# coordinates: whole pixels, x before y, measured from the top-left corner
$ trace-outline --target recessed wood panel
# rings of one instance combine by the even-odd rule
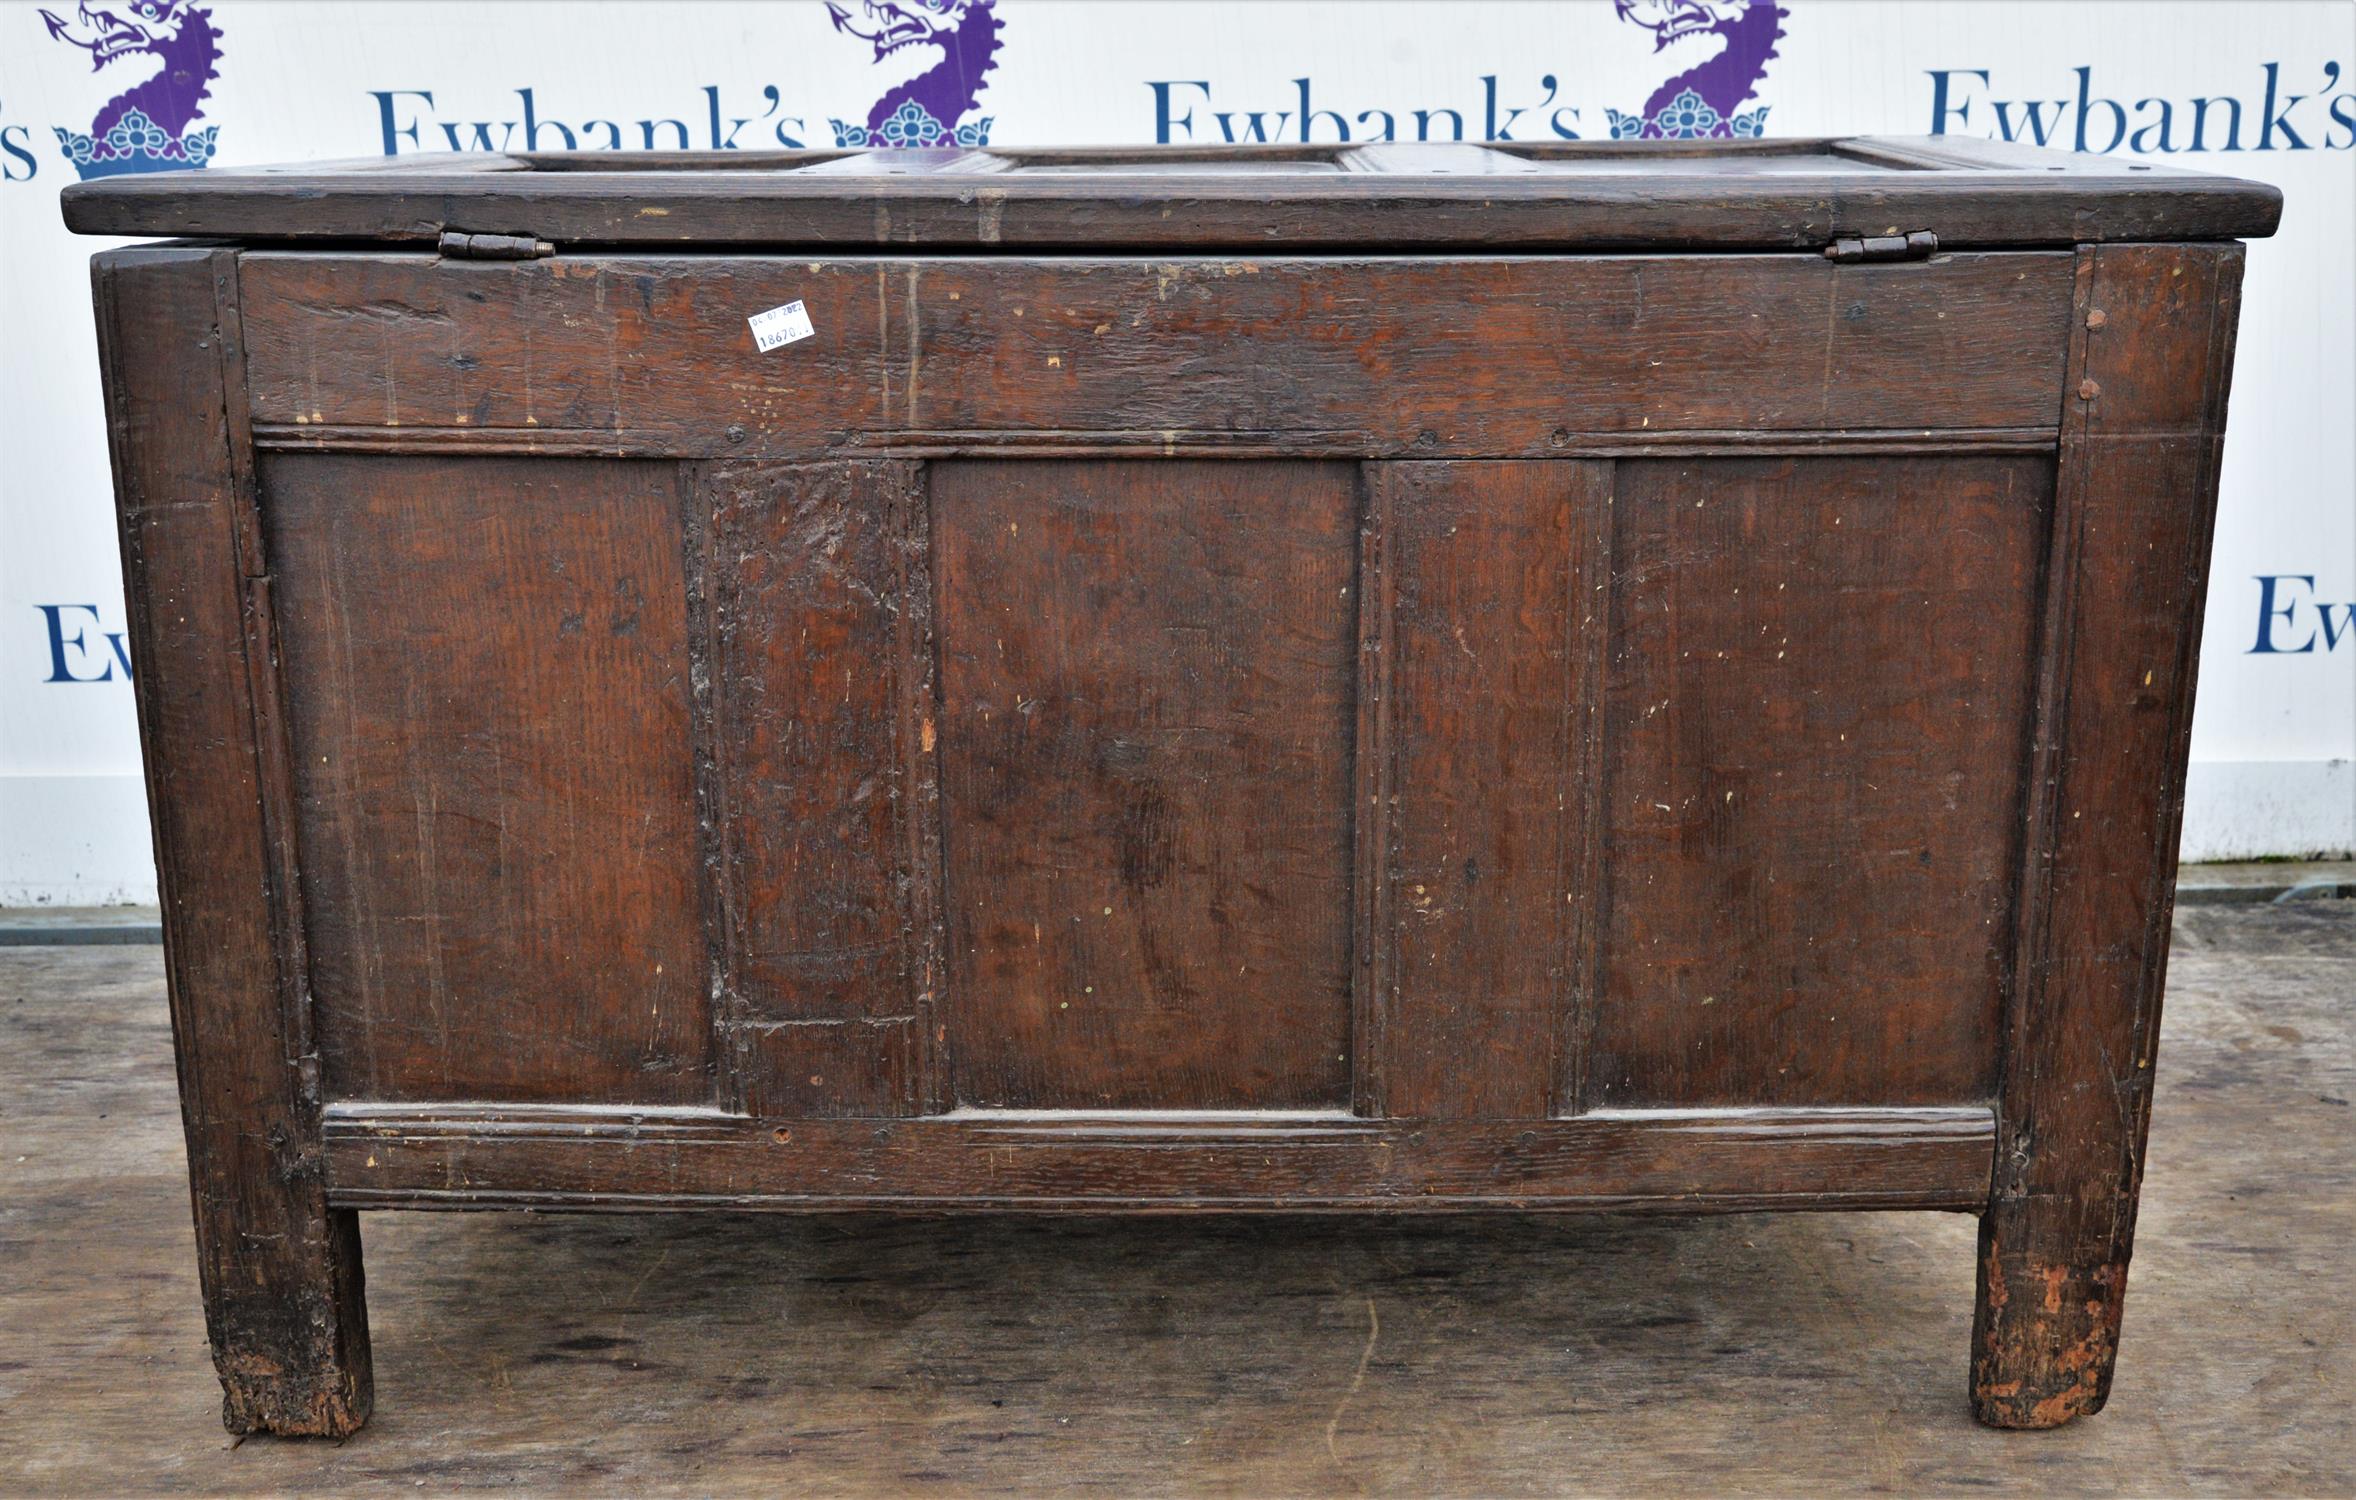
[[[1605,727],[1605,924],[1586,1078],[1589,1105],[1949,1103],[1990,1098],[2022,812],[2023,760],[2053,464],[2039,457],[1621,463],[1615,477],[1612,612]]]
[[[1360,1099],[1395,1117],[1536,1120],[1554,1111],[1588,877],[1584,862],[1591,816],[1589,730],[1604,601],[1593,592],[1611,465],[1571,461],[1383,464],[1369,467],[1376,542],[1369,569],[1378,626],[1370,633],[1361,791],[1368,930],[1363,938],[1371,1078]]]
[[[1349,803],[1357,471],[1355,464],[1263,461],[945,462],[930,469],[941,680],[940,745],[950,963],[947,1048],[958,1103],[1007,1107],[1336,1107],[1349,1099]]]
[[[932,712],[921,466],[883,462],[797,466],[749,465],[714,472],[709,578],[717,665],[712,688],[722,887],[723,1018],[738,1102],[757,1115],[869,1115],[913,1113],[924,1085],[920,1019],[934,992],[930,862],[920,857],[932,820],[932,783],[922,724]]]
[[[357,1098],[692,1102],[710,1097],[708,976],[701,925],[679,484],[671,465],[591,460],[327,458],[273,458],[261,473],[294,752],[297,820],[319,1041],[330,1094]]]

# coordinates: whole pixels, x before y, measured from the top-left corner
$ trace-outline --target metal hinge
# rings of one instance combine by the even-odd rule
[[[555,245],[530,235],[490,234],[445,229],[439,236],[438,247],[442,257],[454,259],[517,261],[551,257],[555,254]]]
[[[1843,263],[1899,261],[1925,259],[1938,251],[1938,237],[1927,229],[1900,235],[1839,237],[1826,246],[1823,253],[1829,259]]]

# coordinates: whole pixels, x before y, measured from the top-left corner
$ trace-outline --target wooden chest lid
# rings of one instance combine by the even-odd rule
[[[2065,245],[2101,241],[2223,239],[2271,234],[2280,218],[2280,191],[2263,183],[1964,138],[1859,138],[1666,142],[1473,143],[1032,149],[436,155],[108,178],[66,187],[62,206],[70,229],[98,235],[215,237],[249,242],[436,242],[448,231],[545,241],[560,246],[1016,248],[1025,250],[1810,249],[1844,238],[1930,232],[1941,247]]]

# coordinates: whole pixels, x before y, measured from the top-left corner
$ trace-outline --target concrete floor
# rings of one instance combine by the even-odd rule
[[[2107,1413],[2051,1434],[1998,1434],[1973,1427],[1963,1405],[1974,1226],[1966,1216],[1874,1214],[1431,1222],[660,1219],[379,1215],[363,1220],[379,1380],[375,1421],[346,1445],[226,1438],[199,1317],[158,952],[133,946],[0,949],[0,1493],[549,1492],[573,1494],[916,1493],[2184,1494],[2356,1494],[2356,1110],[2356,900],[2190,909],[2178,922],[2148,1182],[2120,1375]]]
[[[2284,900],[2356,898],[2356,860],[2227,862],[2180,865],[2177,878],[2176,902],[2179,907]]]

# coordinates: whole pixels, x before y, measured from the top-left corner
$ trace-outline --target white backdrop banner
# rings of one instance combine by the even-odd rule
[[[745,3],[346,3],[342,0],[7,0],[0,4],[0,857],[0,905],[154,899],[85,264],[101,245],[63,232],[56,193],[80,176],[439,151],[1180,142],[1954,134],[2124,155],[2265,179],[2288,195],[2281,236],[2252,248],[2207,623],[2185,843],[2189,859],[2337,851],[2356,843],[2356,62],[2356,6],[2345,0],[2130,0],[2074,4],[1979,0],[1171,0],[749,0]]]

